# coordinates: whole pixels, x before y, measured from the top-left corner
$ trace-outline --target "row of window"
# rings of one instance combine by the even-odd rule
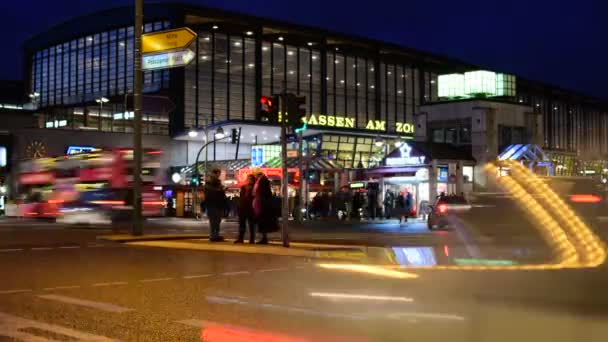
[[[282,42],[265,42],[261,43],[261,68],[260,72],[261,94],[270,96],[283,92],[294,93],[306,97],[308,114],[323,114],[356,118],[355,128],[365,128],[369,120],[384,120],[388,130],[393,131],[397,123],[413,121],[413,115],[421,101],[421,93],[428,100],[436,100],[436,74],[421,71],[408,65],[383,63],[373,59],[345,54],[336,49],[330,49],[323,60],[321,51],[312,45],[304,47],[293,46]],[[185,98],[185,127],[199,127],[208,123],[229,120],[255,120],[258,106],[256,95],[256,40],[248,36],[203,31],[199,33],[195,48],[198,52],[196,61],[186,67]],[[420,89],[420,78],[424,78],[424,90]],[[321,92],[324,84],[327,91]]]
[[[542,96],[529,96],[521,93],[518,97],[518,102],[532,107],[536,113],[542,114],[543,118],[543,125],[542,129],[545,139],[544,144],[544,148],[551,150],[560,150],[576,152],[587,155],[594,158],[593,154],[599,155],[608,154],[608,120],[607,113],[578,104],[566,103]]]
[[[117,95],[131,92],[133,88],[134,32],[133,27],[125,27],[84,37],[50,47],[35,53],[32,57],[31,73],[30,78],[32,92],[39,95],[34,99],[40,106],[48,106],[79,103],[93,100],[100,97]],[[153,92],[168,86],[169,71],[144,72],[144,92]],[[152,32],[169,28],[169,21],[149,23],[144,26],[144,32]]]

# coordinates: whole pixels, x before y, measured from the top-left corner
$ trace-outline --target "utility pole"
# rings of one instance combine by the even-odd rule
[[[142,41],[143,19],[143,0],[135,0],[135,19],[134,30],[135,36],[134,59],[134,102],[133,137],[134,139],[133,146],[133,216],[132,235],[143,235],[142,214],[142,184],[141,180],[142,168],[142,137],[141,126],[142,122],[141,118],[142,100],[142,83],[143,79],[142,68]]]
[[[303,134],[301,130],[298,134],[298,168],[300,177],[299,182],[299,191],[297,195],[299,200],[299,203],[296,209],[296,216],[299,222],[303,222],[303,215],[302,208],[305,208],[305,200],[306,198],[304,192],[304,182],[306,178],[304,174],[303,159]]]
[[[288,225],[289,214],[288,209],[288,181],[287,158],[287,102],[289,98],[285,92],[280,96],[281,100],[281,151],[282,167],[282,179],[281,186],[282,206],[281,204],[282,212],[282,220],[281,231],[282,245],[285,247],[289,247]]]

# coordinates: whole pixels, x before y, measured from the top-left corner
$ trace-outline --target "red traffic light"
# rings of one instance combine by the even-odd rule
[[[273,106],[272,105],[272,99],[270,97],[266,96],[262,96],[260,99],[260,103],[263,105],[267,105],[269,107]]]

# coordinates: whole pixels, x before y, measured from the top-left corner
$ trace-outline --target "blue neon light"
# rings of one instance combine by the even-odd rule
[[[91,146],[83,146],[72,145],[68,146],[66,151],[66,155],[71,155],[79,153],[88,152],[90,152],[94,150],[95,148]]]

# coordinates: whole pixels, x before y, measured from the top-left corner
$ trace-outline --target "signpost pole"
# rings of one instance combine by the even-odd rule
[[[303,221],[303,216],[302,209],[305,205],[304,182],[306,177],[304,176],[303,159],[303,134],[301,130],[298,134],[298,169],[300,177],[299,182],[299,191],[297,195],[299,200],[298,204],[296,208],[296,217],[299,223]]]
[[[282,210],[282,220],[281,231],[282,245],[289,248],[288,225],[289,214],[288,209],[288,181],[287,158],[287,127],[286,125],[287,117],[286,113],[288,96],[284,92],[281,96],[281,148],[282,170],[281,192],[282,202],[281,206]]]
[[[143,235],[142,216],[142,186],[141,182],[142,146],[141,128],[142,90],[142,39],[143,17],[143,0],[135,0],[135,23],[134,27],[135,39],[134,68],[134,96],[133,145],[133,213],[132,235]]]

